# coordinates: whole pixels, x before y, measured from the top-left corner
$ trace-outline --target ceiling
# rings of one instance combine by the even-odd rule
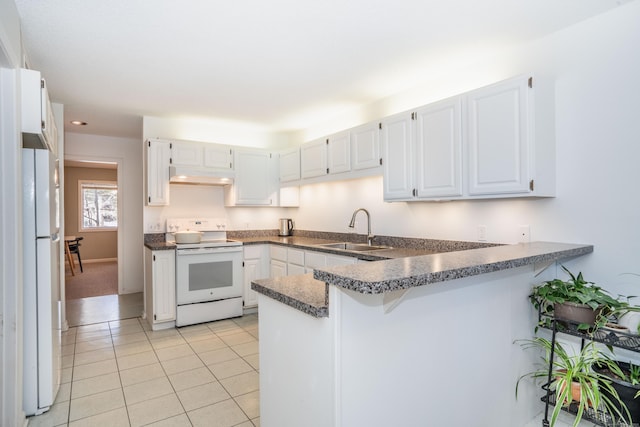
[[[52,101],[65,104],[65,120],[83,120],[89,125],[73,128],[65,123],[66,131],[138,138],[142,136],[142,116],[185,118],[212,118],[250,124],[275,132],[292,132],[332,118],[342,113],[418,85],[427,73],[445,72],[449,63],[463,64],[556,31],[620,5],[628,0],[368,0],[233,0],[135,0],[15,0],[22,22],[23,40],[30,68],[41,70],[47,81]]]

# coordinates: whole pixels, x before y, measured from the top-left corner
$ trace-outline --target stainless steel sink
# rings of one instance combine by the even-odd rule
[[[345,242],[340,242],[336,243],[332,243],[316,245],[319,247],[322,247],[330,249],[335,249],[349,251],[353,251],[360,252],[377,250],[386,249],[391,249],[387,246],[376,246],[374,245],[370,246],[366,244],[353,243]]]

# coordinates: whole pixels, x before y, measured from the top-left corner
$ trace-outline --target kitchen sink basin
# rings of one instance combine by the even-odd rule
[[[374,245],[370,246],[366,244],[343,242],[339,242],[337,243],[332,243],[316,245],[319,247],[349,251],[354,251],[358,252],[363,251],[369,251],[385,249],[391,249],[387,246],[378,246]]]

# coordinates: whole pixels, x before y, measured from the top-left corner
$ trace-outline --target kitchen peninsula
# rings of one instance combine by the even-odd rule
[[[532,363],[513,340],[531,337],[536,317],[527,297],[533,284],[555,277],[555,268],[547,268],[559,261],[592,253],[593,246],[540,242],[506,245],[318,269],[311,274],[253,281],[252,288],[259,293],[260,343],[261,423],[266,426],[463,426],[525,426],[539,411],[537,389],[526,390],[515,400],[514,387],[517,379]]]

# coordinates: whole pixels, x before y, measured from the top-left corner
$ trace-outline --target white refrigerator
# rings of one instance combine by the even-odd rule
[[[58,163],[54,154],[48,150],[38,149],[23,149],[23,274],[24,339],[23,352],[24,356],[23,375],[23,409],[27,415],[39,414],[48,410],[53,403],[59,388],[61,373],[61,351],[60,274],[59,199]]]

